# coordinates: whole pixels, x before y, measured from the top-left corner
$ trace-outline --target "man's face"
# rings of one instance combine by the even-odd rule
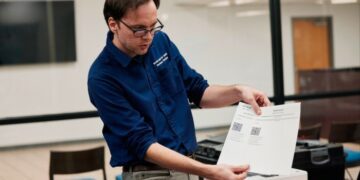
[[[143,55],[147,52],[150,45],[153,39],[153,35],[148,31],[144,36],[136,37],[131,29],[145,29],[149,30],[155,27],[157,23],[157,8],[152,0],[147,3],[140,6],[136,9],[129,10],[121,20],[122,22],[116,20],[115,24],[111,24],[111,20],[108,25],[114,34],[113,44],[117,47],[131,57],[138,55]],[[125,26],[128,25],[129,27]]]

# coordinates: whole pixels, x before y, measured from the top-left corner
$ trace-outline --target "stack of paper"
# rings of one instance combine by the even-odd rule
[[[290,173],[296,145],[297,136],[300,120],[300,103],[288,104],[261,108],[262,114],[258,116],[254,112],[250,105],[239,103],[237,110],[235,114],[218,161],[218,164],[224,164],[237,165],[250,164],[250,172],[270,175],[268,174],[286,175]]]

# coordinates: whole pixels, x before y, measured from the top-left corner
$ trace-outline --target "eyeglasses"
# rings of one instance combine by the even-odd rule
[[[134,28],[130,26],[121,20],[118,20],[122,23],[129,29],[133,32],[135,37],[143,37],[149,32],[150,32],[152,36],[153,35],[161,30],[164,26],[159,19],[157,19],[157,23],[158,21],[160,25],[149,30],[145,28]]]

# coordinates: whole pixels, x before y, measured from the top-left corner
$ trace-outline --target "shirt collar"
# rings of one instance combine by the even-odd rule
[[[123,67],[127,67],[130,63],[132,59],[137,59],[137,55],[136,57],[132,58],[123,52],[114,45],[112,41],[114,37],[113,33],[110,30],[107,35],[106,46],[106,47],[115,60],[120,63]]]

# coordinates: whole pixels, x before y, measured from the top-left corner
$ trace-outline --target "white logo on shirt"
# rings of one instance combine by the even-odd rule
[[[164,54],[160,57],[160,58],[156,60],[153,64],[154,65],[158,67],[166,61],[168,60],[168,54],[166,53]]]

